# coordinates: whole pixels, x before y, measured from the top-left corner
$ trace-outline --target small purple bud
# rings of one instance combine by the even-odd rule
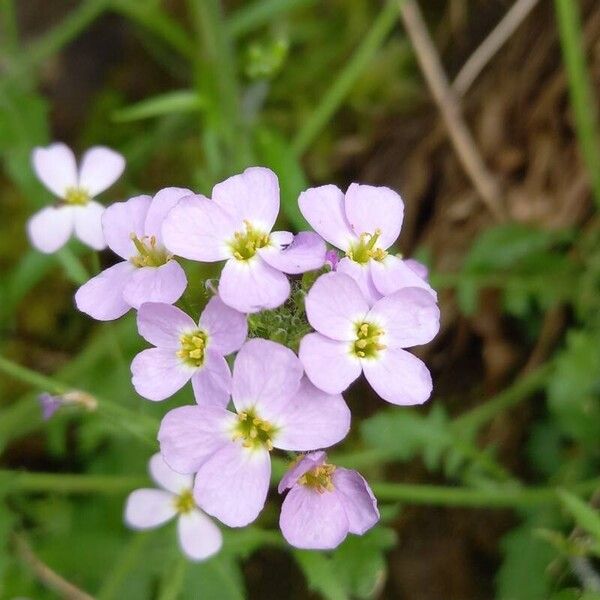
[[[331,249],[326,252],[325,263],[329,265],[332,271],[335,271],[338,264],[340,260],[340,258],[338,254],[335,250]]]
[[[64,401],[61,396],[54,396],[46,392],[44,392],[38,396],[38,401],[39,401],[42,413],[42,417],[44,421],[48,421],[61,406],[63,405]]]

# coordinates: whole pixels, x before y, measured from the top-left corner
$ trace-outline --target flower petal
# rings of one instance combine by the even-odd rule
[[[133,308],[138,308],[145,302],[157,302],[171,304],[177,301],[185,290],[187,283],[185,272],[176,260],[169,260],[166,264],[156,267],[145,267],[137,268],[127,283],[123,291],[123,297]]]
[[[393,404],[400,405],[409,405],[422,404],[430,397],[432,389],[432,382],[430,373],[426,366],[420,359],[401,349],[387,349],[376,359],[362,359],[361,361],[366,378],[377,394],[383,399]]]
[[[422,279],[427,280],[428,278],[429,271],[428,267],[424,264],[415,259],[405,259],[404,262],[405,266],[409,267],[413,271]]]
[[[423,279],[401,259],[397,256],[393,255],[389,255],[382,261],[378,261],[370,260],[369,265],[374,285],[379,292],[383,295],[388,295],[406,287],[418,287],[424,289],[431,294],[437,300],[437,293],[431,287],[427,281]]]
[[[248,313],[258,312],[262,310],[276,308],[286,301],[290,292],[290,285],[286,276],[263,261],[258,255],[247,261],[239,261],[233,258],[227,261],[222,271],[219,286],[219,295],[225,304],[241,312]]]
[[[91,279],[79,288],[75,295],[75,302],[78,309],[96,319],[105,321],[119,318],[127,312],[131,307],[123,298],[123,290],[136,268],[127,261],[123,261],[110,267]]]
[[[79,187],[86,190],[92,198],[110,187],[121,175],[125,167],[125,160],[122,155],[107,147],[98,146],[91,148],[83,154],[79,176]]]
[[[301,213],[317,233],[328,242],[340,249],[346,251],[352,241],[356,241],[356,236],[353,232],[345,214],[344,205],[344,193],[334,185],[325,185],[319,187],[311,188],[301,193],[298,202]]]
[[[27,224],[28,235],[31,243],[36,249],[44,253],[52,253],[58,250],[67,242],[73,231],[74,221],[74,216],[72,207],[68,206],[62,206],[57,208],[50,206],[40,210],[31,217]]]
[[[246,342],[236,356],[233,371],[233,400],[236,410],[240,412],[255,406],[259,409],[260,417],[268,420],[277,416],[290,398],[292,398],[298,389],[303,372],[302,365],[297,357],[289,348],[272,341],[256,338]]]
[[[232,381],[230,369],[224,357],[220,354],[210,349],[206,350],[204,364],[192,375],[192,384],[196,401],[199,405],[204,406],[211,405],[225,408],[229,401],[231,393]]]
[[[361,264],[347,257],[343,257],[336,266],[336,272],[344,274],[352,278],[358,285],[364,297],[370,306],[374,304],[383,296],[374,285],[371,273],[371,261],[365,264]]]
[[[183,387],[190,379],[195,370],[183,364],[173,349],[157,348],[149,348],[137,354],[131,363],[132,383],[137,393],[147,399],[154,401],[161,401],[167,399]]]
[[[231,255],[231,251],[227,244],[228,240],[232,239],[236,229],[237,222],[216,203],[201,195],[186,196],[173,207],[163,221],[162,230],[162,239],[167,249],[174,254],[193,260],[208,262],[213,262],[228,259]]]
[[[180,348],[180,338],[183,332],[196,330],[196,325],[191,317],[180,309],[172,305],[164,303],[156,303],[150,302],[141,305],[137,314],[137,325],[139,334],[147,341],[155,346],[177,350]]]
[[[315,452],[311,452],[303,456],[299,462],[292,463],[292,465],[280,481],[278,488],[278,492],[281,494],[286,490],[292,488],[300,477],[309,471],[323,464],[327,457],[326,453],[323,451],[317,451]]]
[[[146,216],[144,227],[145,235],[155,237],[160,245],[163,243],[162,238],[162,226],[165,219],[172,208],[185,196],[193,195],[192,191],[185,188],[169,187],[161,190],[153,196],[151,203]]]
[[[266,233],[270,232],[278,215],[280,203],[279,192],[279,186],[277,176],[270,169],[262,167],[252,167],[247,169],[241,174],[235,175],[214,186],[212,193],[212,199],[224,210],[234,217],[239,224],[246,220]]]
[[[230,429],[236,418],[234,414],[224,409],[212,406],[182,406],[169,411],[162,420],[158,434],[161,454],[169,466],[180,473],[195,473],[205,461],[224,445],[231,441]]]
[[[373,234],[379,229],[380,233],[376,246],[385,249],[389,248],[399,236],[403,220],[404,206],[402,199],[396,192],[386,187],[378,187],[353,183],[348,189],[345,196],[345,214],[354,232],[358,236],[364,233]]]
[[[151,476],[155,483],[164,489],[174,494],[178,495],[187,490],[191,490],[193,486],[193,477],[189,474],[181,474],[170,468],[164,460],[160,453],[156,453],[151,458],[149,462],[149,471]]]
[[[221,532],[217,525],[208,517],[197,509],[181,515],[178,521],[178,536],[180,545],[182,550],[187,557],[194,561],[202,561],[217,553],[221,549],[223,540]]]
[[[343,506],[336,493],[326,491],[322,493],[305,486],[297,485],[290,490],[282,503],[280,518],[280,526],[283,536],[292,546],[305,549],[325,550],[336,548],[347,536],[349,525]]]
[[[96,250],[101,250],[105,248],[106,244],[102,227],[102,216],[105,210],[104,206],[94,201],[90,201],[87,205],[73,208],[75,227],[75,234],[80,241]]]
[[[299,349],[299,356],[307,376],[316,387],[328,393],[335,394],[343,392],[352,382],[360,376],[361,370],[359,359],[352,356],[349,351],[349,343],[330,339],[318,333],[307,334],[302,340]]]
[[[201,509],[230,527],[242,527],[255,520],[264,506],[269,486],[271,467],[269,454],[265,449],[253,450],[245,448],[239,443],[230,442],[208,459],[200,468],[196,476],[194,491],[194,498]]]
[[[357,471],[337,467],[332,476],[332,482],[344,507],[349,524],[349,531],[360,536],[376,524],[379,519],[379,512],[377,506],[377,501],[365,479]]]
[[[273,439],[273,443],[275,447],[283,450],[306,451],[329,447],[345,438],[349,431],[351,418],[350,411],[343,398],[340,394],[330,395],[316,388],[308,379],[304,377],[296,394],[282,409],[280,413],[274,421],[277,427],[281,428]]]
[[[148,488],[144,488],[133,491],[128,497],[126,502],[124,519],[126,523],[130,528],[143,530],[153,528],[163,524],[169,520],[176,514],[176,510],[173,494],[163,490]]]
[[[141,239],[144,235],[144,224],[151,201],[151,197],[147,195],[142,195],[131,198],[125,202],[117,202],[106,208],[102,217],[102,225],[105,239],[110,249],[125,260],[138,255],[138,253],[131,239],[132,234]]]
[[[291,244],[284,248],[276,246],[270,246],[260,249],[259,252],[264,261],[274,268],[285,273],[292,274],[299,274],[304,272],[321,268],[325,262],[326,247],[324,242],[317,234],[310,232],[300,232],[294,238]]]
[[[228,306],[217,296],[213,296],[209,301],[200,317],[199,326],[206,331],[209,337],[209,347],[224,356],[226,356],[238,350],[247,338],[248,330],[247,319],[246,315]]]
[[[36,147],[32,153],[32,163],[37,176],[47,188],[60,198],[64,198],[68,188],[73,188],[77,186],[77,167],[75,157],[72,151],[64,143],[55,143],[45,147]]]
[[[309,323],[319,332],[332,339],[349,341],[356,339],[356,326],[363,321],[369,309],[368,304],[355,281],[348,276],[337,272],[331,272],[323,275],[318,278],[309,291],[305,300],[306,312]]]
[[[368,321],[373,321],[379,324],[385,333],[380,342],[390,348],[405,348],[426,343],[432,340],[439,330],[440,311],[433,296],[421,288],[404,288],[391,295],[384,297],[375,304],[367,316]]]

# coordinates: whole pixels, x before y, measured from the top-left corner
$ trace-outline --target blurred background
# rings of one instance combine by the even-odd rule
[[[0,353],[0,597],[60,598],[40,580],[46,567],[96,597],[105,599],[378,598],[405,600],[567,600],[600,598],[598,468],[600,461],[600,248],[599,243],[600,169],[597,117],[600,76],[600,5],[594,0],[427,0],[384,3],[376,0],[1,0],[0,5]],[[171,528],[135,535],[122,525],[122,505],[129,490],[145,480],[145,464],[153,449],[146,427],[166,411],[136,397],[129,379],[129,361],[142,346],[131,315],[111,324],[95,323],[73,309],[73,291],[97,269],[97,258],[75,242],[55,255],[41,255],[29,247],[24,228],[29,215],[52,200],[32,174],[29,158],[32,147],[63,140],[79,153],[98,143],[118,149],[128,159],[125,174],[101,199],[104,204],[171,185],[209,193],[214,183],[256,163],[276,170],[282,189],[282,224],[297,230],[305,226],[296,204],[298,193],[311,185],[334,183],[345,189],[352,181],[388,186],[402,194],[407,212],[398,250],[427,264],[441,304],[442,329],[435,341],[419,351],[434,375],[434,397],[421,409],[388,408],[359,382],[348,397],[354,416],[353,433],[340,451],[374,484],[382,509],[382,524],[363,538],[352,538],[332,554],[289,552],[275,532],[279,499],[271,503],[254,528],[226,533],[226,550],[207,564],[181,564]],[[42,421],[36,394],[49,389],[45,376],[110,400],[127,412],[92,413],[66,409],[46,423]],[[189,264],[196,308],[206,300],[200,279],[215,273]],[[103,267],[115,258],[108,250],[99,257]],[[175,402],[191,401],[187,390]]]

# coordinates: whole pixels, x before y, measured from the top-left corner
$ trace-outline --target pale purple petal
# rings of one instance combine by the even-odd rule
[[[131,239],[132,234],[141,239],[144,235],[144,224],[151,201],[151,197],[147,195],[140,195],[123,202],[117,202],[106,208],[102,217],[102,224],[105,240],[110,249],[118,255],[125,259],[137,256],[138,252]]]
[[[359,360],[350,353],[350,343],[330,339],[318,333],[313,333],[305,336],[301,341],[299,351],[299,356],[307,376],[316,387],[328,393],[336,394],[344,391],[361,374],[361,366]]]
[[[102,216],[105,210],[104,206],[94,201],[90,201],[84,206],[77,206],[73,207],[75,230],[75,234],[80,241],[92,248],[96,250],[101,250],[105,248],[106,244],[102,227]]]
[[[38,396],[38,400],[42,413],[42,417],[44,421],[48,421],[64,403],[63,397],[59,396],[52,395],[46,392],[44,392]]]
[[[269,242],[278,249],[282,250],[293,242],[294,238],[295,237],[293,233],[286,231],[275,231],[270,233],[269,238]]]
[[[335,270],[340,273],[350,276],[358,285],[364,297],[370,306],[371,306],[384,296],[378,291],[373,282],[370,265],[373,261],[363,264],[354,261],[347,257],[343,257],[339,262]]]
[[[246,315],[227,306],[218,296],[214,296],[209,301],[200,317],[199,324],[202,329],[206,331],[209,336],[209,341],[210,347],[224,356],[226,356],[238,350],[247,338],[248,330],[247,319]]]
[[[280,518],[280,528],[285,539],[293,546],[304,549],[326,550],[336,548],[347,536],[349,525],[343,506],[335,492],[325,491],[321,493],[306,486],[298,485],[290,490],[282,503]]]
[[[296,394],[282,409],[279,415],[271,421],[279,428],[273,442],[274,447],[284,450],[307,451],[329,447],[345,438],[349,431],[351,418],[350,411],[343,398],[340,394],[330,395],[316,388],[305,376]]]
[[[158,243],[162,245],[162,225],[167,215],[174,206],[185,196],[194,195],[191,190],[184,188],[169,187],[161,190],[154,196],[148,210],[144,226],[145,235],[149,236],[153,236],[157,239]]]
[[[140,306],[137,316],[137,325],[139,334],[147,341],[155,346],[178,350],[181,344],[180,338],[183,333],[197,330],[196,325],[191,317],[177,307],[164,303],[145,303]]]
[[[67,242],[73,231],[74,223],[74,216],[72,207],[68,206],[63,206],[56,208],[51,206],[42,209],[33,215],[29,220],[27,224],[28,236],[32,245],[38,250],[47,254],[55,252],[63,246]]]
[[[252,167],[247,169],[241,174],[233,176],[214,186],[212,193],[212,200],[234,217],[239,224],[247,220],[266,233],[270,232],[278,215],[280,202],[279,195],[279,186],[277,176],[269,169],[261,167]]]
[[[344,251],[348,250],[351,242],[356,241],[356,236],[353,232],[345,214],[344,205],[344,193],[334,185],[326,185],[309,189],[301,193],[298,202],[301,213],[316,232],[329,243]]]
[[[426,343],[432,340],[439,330],[440,311],[433,296],[421,288],[404,288],[391,295],[384,297],[375,304],[367,316],[366,320],[377,324],[385,331],[379,342],[390,348],[406,348]]]
[[[68,188],[73,188],[77,186],[77,169],[75,157],[72,151],[64,143],[55,143],[45,147],[36,147],[32,153],[32,163],[37,176],[47,188],[60,198],[64,198]]]
[[[382,261],[370,260],[369,266],[374,285],[382,295],[388,295],[406,287],[418,287],[426,290],[437,299],[437,294],[426,281],[419,276],[398,257],[394,255],[389,255]]]
[[[163,490],[148,488],[144,488],[133,491],[127,498],[124,515],[126,524],[131,528],[140,530],[153,528],[163,524],[169,520],[176,514],[176,510],[173,494]]]
[[[164,489],[174,494],[179,495],[186,491],[191,491],[193,486],[193,476],[189,474],[180,474],[169,467],[162,457],[160,453],[156,453],[151,458],[149,462],[149,472],[151,477],[155,483]]]
[[[294,238],[291,244],[283,248],[275,246],[269,246],[259,250],[259,254],[269,265],[285,273],[292,274],[299,274],[304,272],[321,268],[325,262],[326,247],[324,242],[317,234],[310,232],[300,232]]]
[[[149,348],[137,354],[131,363],[132,383],[137,393],[149,400],[156,401],[162,401],[173,395],[187,383],[194,372],[195,369],[184,364],[173,349],[157,348]]]
[[[420,359],[401,349],[388,349],[381,352],[377,359],[362,359],[361,361],[365,377],[378,395],[383,399],[393,404],[400,405],[409,405],[422,404],[430,397],[432,389],[432,381],[430,373],[426,366]]]
[[[344,507],[349,524],[349,531],[360,536],[376,524],[379,519],[379,512],[377,506],[377,501],[366,481],[357,471],[336,467],[332,477],[332,482],[341,502]]]
[[[93,197],[101,193],[110,187],[121,175],[125,167],[125,160],[122,155],[109,148],[98,146],[90,149],[83,154],[79,175],[79,187],[87,191],[90,196]]]
[[[185,196],[168,214],[164,220],[162,227],[162,239],[167,249],[174,254],[193,260],[208,262],[214,262],[229,258],[233,254],[227,242],[233,239],[238,222],[215,202],[201,195]]]
[[[123,297],[133,308],[139,308],[144,302],[157,302],[171,304],[177,301],[185,290],[187,283],[185,272],[176,260],[169,260],[166,264],[156,267],[145,267],[137,268],[123,290]]]
[[[200,561],[205,560],[218,552],[222,546],[222,535],[220,529],[215,525],[211,519],[198,510],[192,510],[191,512],[182,514],[179,518],[178,523],[178,536],[180,545],[183,552],[188,558],[194,561]]]
[[[369,309],[368,304],[355,281],[348,276],[337,272],[332,272],[320,276],[309,290],[305,300],[306,312],[309,323],[319,332],[332,339],[349,341],[356,339],[356,328],[363,320]]]
[[[225,304],[241,312],[248,313],[258,312],[262,310],[276,308],[286,301],[290,292],[290,285],[288,279],[284,274],[265,263],[258,255],[247,261],[239,261],[233,258],[227,261],[222,271],[219,286],[219,295]]]
[[[330,269],[334,271],[337,269],[338,264],[340,261],[340,257],[337,251],[333,249],[331,249],[326,252],[325,261],[327,265],[329,265]]]
[[[136,268],[127,261],[123,261],[103,271],[80,287],[75,294],[75,302],[78,309],[83,312],[98,320],[111,320],[119,318],[127,312],[131,307],[123,298],[123,290]]]
[[[210,348],[205,351],[205,358],[203,366],[195,371],[192,377],[192,384],[195,398],[197,403],[202,406],[212,405],[225,408],[228,404],[231,393],[232,381],[230,369],[224,357]]]
[[[161,454],[169,466],[178,472],[185,473],[196,473],[201,465],[221,447],[231,442],[231,428],[238,419],[234,414],[224,409],[210,406],[183,406],[169,411],[162,420],[158,434]]]
[[[230,527],[241,527],[247,525],[256,519],[264,506],[269,486],[271,467],[269,452],[264,449],[246,449],[240,443],[230,442],[208,459],[200,468],[196,476],[194,491],[194,498],[201,509]]]
[[[315,451],[302,456],[298,462],[292,463],[292,465],[282,478],[278,487],[278,491],[280,494],[294,486],[299,478],[306,473],[321,465],[326,461],[327,457],[326,453],[323,451]]]
[[[398,194],[389,188],[385,187],[378,187],[353,183],[348,189],[345,196],[345,214],[354,232],[358,236],[364,233],[374,234],[378,229],[381,233],[376,243],[376,247],[387,249],[394,243],[399,236],[402,224],[404,211],[404,203]]]
[[[405,259],[403,263],[416,273],[421,279],[427,280],[428,278],[429,271],[428,267],[424,264],[420,262],[415,259]]]
[[[266,420],[279,414],[289,399],[293,397],[298,389],[303,372],[302,365],[293,351],[282,345],[272,341],[256,338],[250,340],[243,345],[236,357],[233,370],[233,401],[237,411],[240,412],[256,406],[261,417]]]

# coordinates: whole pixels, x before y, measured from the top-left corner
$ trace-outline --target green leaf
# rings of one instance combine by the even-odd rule
[[[314,551],[294,550],[293,555],[305,575],[309,588],[321,594],[327,600],[348,600],[349,598],[335,569],[332,560],[325,555]]]
[[[219,554],[205,562],[195,564],[191,563],[186,571],[185,582],[180,598],[182,600],[196,600],[200,598],[226,600],[245,600],[243,578],[238,563],[232,558],[224,554]]]
[[[198,112],[205,106],[205,102],[200,97],[197,92],[190,90],[177,90],[149,98],[114,112],[112,117],[115,122],[128,122],[168,115],[178,113]]]
[[[558,490],[558,495],[564,508],[572,515],[579,526],[589,532],[600,543],[600,516],[598,512],[578,497],[566,490]]]

